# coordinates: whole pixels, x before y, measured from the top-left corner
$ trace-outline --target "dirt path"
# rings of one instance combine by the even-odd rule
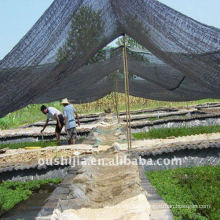
[[[86,220],[90,219],[101,220],[110,220],[114,219],[123,220],[150,220],[151,208],[146,196],[146,191],[144,191],[141,185],[138,166],[134,165],[117,165],[116,162],[118,158],[122,158],[127,155],[124,153],[105,152],[88,158],[84,161],[85,165],[78,171],[78,175],[70,181],[70,186],[69,199],[63,199],[59,200],[58,209],[55,209],[51,218],[55,220],[67,219],[75,219]],[[93,162],[98,162],[99,160],[103,161],[102,165],[87,165]],[[38,218],[39,220],[44,218]]]

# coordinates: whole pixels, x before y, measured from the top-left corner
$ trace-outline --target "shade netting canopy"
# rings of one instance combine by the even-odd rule
[[[31,29],[0,63],[0,118],[10,112],[21,108],[32,103],[43,103],[57,100],[66,97],[77,103],[90,102],[102,97],[115,90],[114,83],[116,77],[118,84],[118,92],[124,92],[124,86],[122,75],[123,69],[122,48],[100,50],[113,40],[123,34],[127,34],[148,50],[141,50],[128,48],[128,71],[132,75],[129,79],[131,95],[153,99],[173,101],[182,101],[206,98],[220,98],[220,30],[200,23],[178,12],[155,0],[55,0]]]

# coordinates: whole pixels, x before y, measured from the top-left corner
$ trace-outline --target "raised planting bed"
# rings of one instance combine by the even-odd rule
[[[196,105],[195,107],[200,108],[200,107],[205,108],[211,108],[216,107],[220,107],[220,103],[218,102],[214,102],[216,103],[208,103]]]
[[[54,133],[55,128],[50,126],[48,126],[43,134],[40,132],[42,128],[38,127],[22,128],[17,129],[5,130],[1,131],[0,136],[0,144],[16,143],[21,142],[28,142],[47,141],[54,141],[56,140],[55,131]],[[82,137],[86,137],[94,126],[83,128],[83,126],[79,127],[81,128],[77,128],[77,135],[79,140]],[[64,130],[65,129],[63,129],[60,136],[61,140],[66,141],[66,134]]]
[[[19,206],[21,202],[27,200],[33,194],[41,193],[40,192],[40,190],[44,190],[46,189],[51,190],[51,185],[53,190],[57,184],[61,182],[61,180],[57,178],[53,178],[55,179],[38,180],[28,181],[21,182],[23,181],[6,181],[0,184],[0,215],[2,219],[9,217],[13,217],[11,216],[10,215],[10,210],[15,207],[16,208],[17,203]],[[20,217],[29,217],[29,219],[33,219],[32,216],[25,216],[25,213],[21,213],[26,211],[25,210],[24,208],[17,214],[24,215]],[[39,201],[35,201],[36,204]],[[27,206],[27,210],[28,208],[28,204],[26,204]],[[17,216],[18,218],[21,216]],[[8,212],[9,210],[9,213],[5,213]]]
[[[133,122],[131,123],[131,127],[132,133],[143,132],[147,132],[152,129],[167,128],[179,128],[186,127],[205,126],[211,126],[220,125],[220,115],[211,114],[207,114],[203,115],[186,117],[167,118],[150,121],[141,121]]]
[[[100,119],[97,117],[93,117],[95,118],[84,118],[80,119],[80,123],[83,124],[87,124],[96,122]],[[43,127],[45,123],[45,121],[41,121],[25,126],[21,126],[21,128],[34,127]],[[48,125],[51,126],[55,127],[57,123],[56,121],[49,121]]]
[[[214,126],[203,126],[191,127],[173,128],[167,128],[151,129],[150,131],[146,132],[133,133],[133,137],[137,140],[148,139],[160,138],[175,137],[186,136],[190,135],[214,133],[220,132],[220,125],[216,125]]]
[[[33,147],[33,150],[36,146],[38,149],[38,147],[42,148],[50,146],[50,147],[55,146],[57,146],[57,142],[55,141],[36,141],[32,142],[22,142],[8,143],[0,144],[0,149],[5,149],[3,148],[11,149],[28,148],[26,149]],[[76,142],[78,144],[82,143],[82,142],[84,139],[85,138],[81,137],[77,139]],[[67,144],[67,141],[61,141],[61,145],[63,145]]]
[[[161,113],[174,112],[176,112],[180,110],[177,108],[156,108],[154,109],[144,109],[142,110],[130,111],[131,116],[132,115],[138,114],[151,113],[159,113],[157,112]],[[126,112],[120,112],[120,114],[119,112],[120,116],[126,115]]]
[[[146,172],[149,171],[167,170],[172,169],[190,167],[206,166],[210,165],[213,166],[220,165],[220,142],[216,142],[208,143],[207,142],[188,144],[184,144],[177,146],[173,146],[169,148],[165,145],[163,148],[152,151],[146,151],[138,152],[139,156],[140,157],[145,160],[145,164],[143,164],[143,167]]]
[[[174,220],[181,220],[185,219],[190,220],[215,220],[220,219],[220,196],[220,186],[219,182],[220,176],[220,165],[215,166],[196,167],[190,168],[181,168],[163,171],[146,172],[146,177],[150,180],[151,184],[155,187],[158,193],[165,201],[169,205],[174,216]]]
[[[163,114],[154,114],[151,116],[143,115],[143,116],[141,115],[137,117],[131,117],[131,121],[139,121],[144,120],[149,121],[153,121],[165,119],[185,119],[189,118],[193,116],[199,116],[207,114],[203,112],[194,111],[190,111],[192,112],[178,112]],[[124,118],[123,121],[126,121]]]

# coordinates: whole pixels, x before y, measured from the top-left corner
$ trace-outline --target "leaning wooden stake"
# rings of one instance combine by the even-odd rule
[[[125,41],[125,35],[123,35],[123,60],[124,72],[125,90],[125,94],[126,112],[126,122],[127,132],[128,150],[132,149],[131,148],[131,126],[130,109],[129,91],[129,85],[128,70],[127,57],[127,53]]]
[[[118,105],[119,107],[118,102],[118,86],[117,75],[114,75],[114,99],[115,109],[117,117],[118,123],[120,123],[119,110],[119,109]]]

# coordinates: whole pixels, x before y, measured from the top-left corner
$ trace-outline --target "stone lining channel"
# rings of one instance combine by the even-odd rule
[[[62,165],[56,166],[58,165],[40,167],[31,165],[33,166],[25,167],[22,168],[24,169],[13,169],[5,171],[0,173],[0,183],[3,181],[9,181],[7,180],[14,181],[20,181],[35,180],[42,179],[59,178],[63,179],[67,174],[67,169],[68,171],[69,166]]]

